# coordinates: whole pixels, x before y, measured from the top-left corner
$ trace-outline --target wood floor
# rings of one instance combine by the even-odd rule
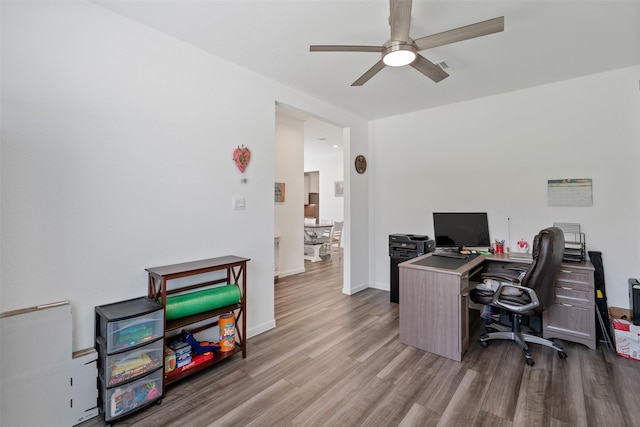
[[[563,361],[549,348],[533,345],[534,367],[527,366],[515,344],[494,341],[485,350],[475,343],[483,328],[480,320],[472,324],[471,347],[460,363],[400,344],[398,337],[398,305],[389,303],[389,292],[369,289],[352,296],[342,295],[342,264],[329,258],[320,263],[306,263],[307,273],[281,278],[275,286],[276,328],[248,340],[248,356],[243,360],[240,355],[169,387],[163,401],[116,423],[120,426],[464,426],[640,426],[640,362],[626,360],[602,348],[594,351],[581,345],[563,342],[569,357]],[[104,426],[101,416],[80,425],[86,427]]]

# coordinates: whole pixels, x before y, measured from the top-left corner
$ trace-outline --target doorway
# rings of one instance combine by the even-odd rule
[[[320,193],[319,186],[320,178],[319,180],[320,171],[304,171],[304,215],[305,225],[310,224],[308,223],[319,224],[322,222],[320,218]],[[306,150],[305,152],[305,158],[306,156]]]
[[[305,205],[309,204],[309,197],[316,202],[317,210],[313,215],[318,222],[344,221],[344,198],[342,190],[344,183],[344,129],[290,107],[276,105],[276,116],[275,182],[286,183],[286,199],[284,203],[274,203],[274,232],[279,238],[279,277],[305,272],[304,249],[304,217]],[[317,172],[318,178],[317,191],[310,191],[310,197],[305,189],[305,172]],[[337,182],[341,191],[335,192]]]

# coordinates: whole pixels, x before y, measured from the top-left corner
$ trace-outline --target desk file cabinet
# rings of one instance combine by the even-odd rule
[[[594,266],[589,262],[574,263],[568,262],[563,262],[557,277],[555,289],[556,298],[554,304],[546,309],[543,313],[543,338],[557,338],[583,344],[592,349],[596,349],[595,308],[595,297]]]

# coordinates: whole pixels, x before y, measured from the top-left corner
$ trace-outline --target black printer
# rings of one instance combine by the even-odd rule
[[[407,234],[391,234],[389,237],[389,257],[403,257],[408,259],[423,255],[426,253],[433,252],[435,248],[435,242],[425,235]]]
[[[403,262],[410,259],[418,257],[435,250],[435,242],[426,235],[408,234],[390,234],[389,239],[390,273],[390,302],[399,303],[399,263]]]

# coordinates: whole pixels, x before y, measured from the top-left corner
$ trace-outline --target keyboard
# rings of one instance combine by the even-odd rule
[[[437,256],[442,257],[460,259],[467,259],[469,256],[465,254],[455,253],[455,252],[435,251],[437,252],[433,252],[433,256]]]

